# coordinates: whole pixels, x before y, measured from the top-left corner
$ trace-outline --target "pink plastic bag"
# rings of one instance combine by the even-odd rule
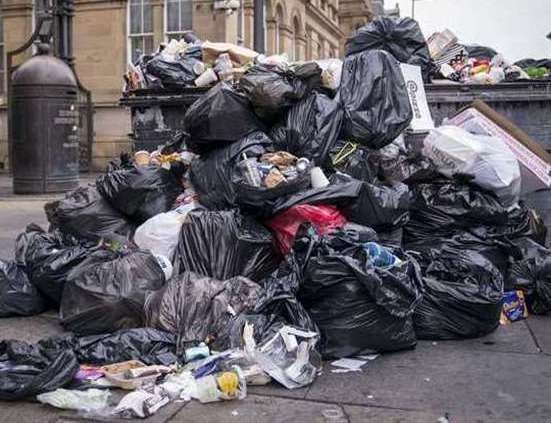
[[[335,206],[302,204],[290,208],[264,223],[271,229],[278,243],[280,249],[283,254],[287,254],[292,247],[297,232],[301,224],[305,222],[311,223],[316,231],[321,235],[325,234],[346,224],[346,219]]]

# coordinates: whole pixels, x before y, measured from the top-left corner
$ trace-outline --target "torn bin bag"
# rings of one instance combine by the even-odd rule
[[[209,338],[216,339],[219,332],[223,332],[234,316],[251,311],[258,300],[261,290],[259,285],[243,277],[237,277],[223,281],[189,272],[185,272],[170,280],[165,287],[148,297],[146,305],[147,325],[159,329],[178,335],[178,346],[186,346],[191,343],[205,341]],[[222,351],[229,346],[217,345]]]
[[[236,172],[238,162],[242,160],[244,154],[248,157],[256,157],[272,150],[272,141],[262,132],[257,131],[238,141],[224,148],[212,151],[194,160],[191,165],[190,176],[193,186],[199,195],[199,200],[201,204],[210,209],[230,209],[237,206],[237,187],[233,180]]]
[[[455,339],[476,337],[485,335],[497,328],[501,311],[503,291],[503,277],[496,267],[487,259],[476,251],[444,245],[430,257],[432,261],[424,273],[423,284],[424,291],[422,300],[416,309],[413,317],[414,321],[415,331],[419,339]]]
[[[245,95],[234,90],[229,84],[222,82],[212,88],[189,108],[184,117],[184,128],[188,135],[186,142],[188,149],[196,153],[203,153],[210,150],[222,147],[228,144],[239,140],[253,132],[262,130],[263,126],[255,114],[249,100]]]
[[[396,251],[400,261],[389,267],[378,267],[374,265],[359,239],[374,236],[373,231],[368,228],[358,231],[347,232],[346,227],[342,232],[337,231],[321,238],[320,242],[310,244],[311,253],[304,265],[304,279],[301,283],[299,297],[322,333],[321,353],[328,357],[341,357],[352,356],[369,351],[392,351],[414,347],[417,341],[413,329],[412,315],[421,297],[421,277],[419,267],[413,259]],[[304,247],[302,239],[295,247],[302,256]]]
[[[551,310],[551,250],[545,248],[528,238],[520,238],[513,243],[520,249],[520,257],[512,261],[507,274],[507,285],[508,289],[515,290],[519,289],[524,292],[526,300],[531,312],[535,314],[548,314]]]
[[[16,259],[19,264],[23,265],[30,281],[47,300],[56,306],[60,304],[63,290],[69,273],[84,260],[88,257],[92,250],[77,244],[66,244],[58,233],[48,233],[42,230],[39,226],[32,224],[27,227],[25,232],[19,235],[16,241]]]
[[[380,16],[359,29],[346,43],[346,56],[367,50],[377,49],[386,51],[393,55],[400,62],[420,66],[423,76],[424,82],[430,82],[430,74],[433,66],[428,46],[425,39],[418,22],[411,18],[405,17],[396,19],[384,16]]]
[[[290,152],[298,157],[306,157],[318,166],[324,165],[329,153],[336,142],[341,130],[343,113],[338,103],[324,94],[316,92],[312,93],[292,107],[288,112],[284,125],[275,127],[270,134],[274,142],[275,149]]]
[[[399,64],[389,53],[379,50],[369,50],[350,56],[345,59],[340,90],[337,96],[344,110],[344,119],[342,131],[342,137],[373,149],[381,148],[391,143],[409,124],[412,118],[412,111],[407,93],[405,81],[401,72]]]
[[[322,235],[341,227],[346,223],[346,219],[335,206],[321,205],[300,204],[292,207],[280,213],[271,219],[265,222],[266,226],[271,229],[278,243],[280,250],[283,254],[287,254],[291,249],[293,245],[295,237],[301,225],[305,222],[310,223],[315,229],[318,234]]]
[[[38,394],[51,391],[65,386],[70,383],[79,368],[79,364],[72,349],[55,345],[51,347],[46,343],[40,342],[34,345],[23,341],[0,341],[0,400],[14,401],[32,397]]]
[[[36,288],[30,283],[26,274],[22,266],[18,266],[15,262],[11,262],[0,260],[0,317],[23,316],[30,316],[38,314],[42,312],[46,309],[46,303]]]
[[[133,225],[117,210],[112,207],[97,191],[94,187],[82,187],[67,194],[64,199],[47,203],[44,207],[49,223],[54,228],[58,228],[61,232],[83,239],[97,240],[102,238],[115,239],[127,239],[133,229]]]
[[[171,209],[176,198],[183,190],[180,182],[178,173],[155,166],[140,166],[129,169],[116,170],[105,174],[97,178],[96,185],[99,192],[111,205],[139,225],[159,213],[166,212]]]
[[[165,283],[165,275],[155,256],[148,252],[136,251],[123,256],[109,251],[98,251],[92,255],[84,262],[69,274],[60,309],[61,324],[68,330],[82,335],[107,333],[120,329],[134,328],[143,326],[144,318],[143,306],[148,293],[160,289]]]
[[[190,271],[220,280],[226,280],[236,276],[242,276],[257,282],[269,274],[276,268],[281,260],[273,245],[273,239],[269,231],[253,219],[243,215],[237,210],[230,211],[192,211],[182,226],[179,243],[175,255],[174,270],[176,274]]]

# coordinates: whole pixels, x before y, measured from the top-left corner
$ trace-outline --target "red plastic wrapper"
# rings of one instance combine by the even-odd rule
[[[346,219],[335,206],[323,205],[316,205],[301,204],[292,207],[280,213],[273,218],[265,222],[266,226],[271,229],[278,243],[280,249],[283,254],[287,254],[291,249],[300,225],[306,222],[311,223],[318,234],[322,235],[341,227],[347,223]]]

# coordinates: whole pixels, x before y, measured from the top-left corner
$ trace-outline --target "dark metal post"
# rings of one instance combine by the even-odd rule
[[[259,53],[265,53],[265,27],[264,4],[264,0],[254,0],[254,49]]]

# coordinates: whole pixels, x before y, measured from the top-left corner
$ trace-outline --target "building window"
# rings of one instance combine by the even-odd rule
[[[3,32],[4,34],[3,21],[3,17],[0,13],[0,95],[5,95],[5,87],[6,81],[5,74],[6,76],[5,67],[5,60],[4,41]]]
[[[149,54],[153,52],[154,48],[153,21],[153,9],[150,0],[129,0],[128,17],[128,57],[133,63],[143,54]]]
[[[174,39],[179,40],[184,32],[192,29],[193,4],[193,0],[166,0],[165,5],[165,32],[167,40]]]
[[[324,42],[322,38],[320,37],[318,37],[317,54],[317,59],[322,59],[323,57],[323,46]]]

